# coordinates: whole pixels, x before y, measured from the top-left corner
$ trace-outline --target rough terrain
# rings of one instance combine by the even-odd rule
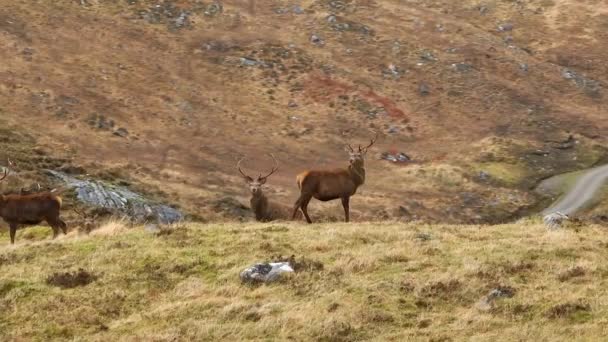
[[[551,233],[541,224],[529,222],[497,226],[461,226],[387,223],[303,225],[281,223],[269,224],[240,224],[182,225],[151,233],[140,227],[128,229],[118,222],[110,222],[88,236],[79,236],[73,233],[54,241],[48,241],[50,228],[34,228],[21,235],[16,246],[9,246],[6,234],[0,235],[0,339],[5,340],[169,341],[176,340],[309,340],[332,341],[374,340],[390,341],[535,340],[601,340],[606,334],[608,269],[606,265],[608,239],[602,226],[568,227]],[[299,262],[294,275],[278,283],[256,287],[240,284],[239,272],[254,263],[292,256]]]
[[[395,0],[209,1],[96,0],[4,1],[0,1],[0,122],[5,133],[0,141],[3,153],[19,161],[17,172],[3,189],[9,191],[30,181],[45,181],[38,171],[41,166],[52,166],[121,182],[177,205],[195,217],[206,220],[251,218],[239,203],[246,203],[246,190],[233,165],[243,155],[250,156],[246,166],[253,172],[269,167],[268,153],[273,152],[281,162],[281,172],[269,180],[269,194],[290,205],[296,198],[295,173],[306,168],[346,166],[345,143],[366,143],[372,129],[382,133],[381,139],[368,158],[368,182],[352,202],[354,220],[373,220],[391,218],[452,222],[502,222],[540,209],[545,202],[531,190],[543,177],[593,166],[606,160],[607,104],[605,100],[608,6],[600,0],[462,1],[440,0],[399,1]],[[312,204],[311,215],[327,220],[340,219],[339,204]],[[395,158],[401,151],[414,161],[396,164],[379,157]]]

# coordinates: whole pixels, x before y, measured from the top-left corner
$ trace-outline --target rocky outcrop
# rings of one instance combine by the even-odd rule
[[[111,212],[127,216],[133,221],[138,222],[155,221],[164,224],[170,224],[181,220],[185,217],[181,212],[167,205],[154,202],[146,198],[142,195],[132,191],[124,187],[113,185],[95,180],[82,180],[58,171],[47,170],[48,174],[64,182],[68,188],[75,190],[77,200],[89,206],[106,209]]]

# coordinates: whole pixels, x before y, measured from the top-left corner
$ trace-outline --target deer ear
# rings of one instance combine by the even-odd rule
[[[243,179],[248,183],[253,182],[253,179],[249,176],[244,176]]]
[[[261,184],[265,184],[267,180],[267,178],[263,177],[265,178],[258,178],[259,183]]]

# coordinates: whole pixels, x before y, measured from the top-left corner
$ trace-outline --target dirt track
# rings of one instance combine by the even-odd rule
[[[575,213],[586,206],[595,196],[608,179],[608,165],[604,165],[590,170],[580,177],[572,188],[560,199],[550,207],[543,211],[544,214],[552,213],[558,211],[570,215]]]

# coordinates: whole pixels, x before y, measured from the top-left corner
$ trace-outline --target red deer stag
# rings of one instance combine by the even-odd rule
[[[59,191],[51,191],[49,192],[43,192],[27,194],[18,194],[0,195],[0,215],[8,225],[9,223],[11,244],[14,244],[16,231],[19,225],[36,225],[45,220],[53,230],[53,239],[59,234],[60,230],[65,234],[67,233],[67,226],[65,222],[61,220],[60,215],[62,200],[58,195]],[[0,180],[4,180],[9,175],[9,168],[4,168],[4,175]]]
[[[340,198],[344,209],[345,217],[345,222],[349,222],[349,203],[350,197],[356,193],[358,187],[364,184],[365,178],[364,158],[368,150],[377,140],[378,135],[377,132],[369,144],[365,147],[358,146],[357,152],[349,144],[347,151],[350,156],[350,164],[347,169],[327,170],[311,170],[300,173],[297,177],[297,183],[300,190],[300,196],[296,202],[293,209],[293,218],[298,212],[300,208],[308,223],[312,223],[307,211],[308,204],[313,197],[321,201],[328,201]]]
[[[287,206],[268,200],[262,190],[262,186],[266,183],[268,177],[278,170],[278,163],[275,157],[271,154],[274,161],[274,165],[270,173],[265,176],[260,175],[255,179],[245,174],[241,169],[240,165],[244,158],[241,159],[237,164],[237,168],[247,183],[249,187],[252,196],[250,200],[250,205],[255,215],[255,219],[258,221],[265,222],[282,219],[290,219],[291,209]]]

